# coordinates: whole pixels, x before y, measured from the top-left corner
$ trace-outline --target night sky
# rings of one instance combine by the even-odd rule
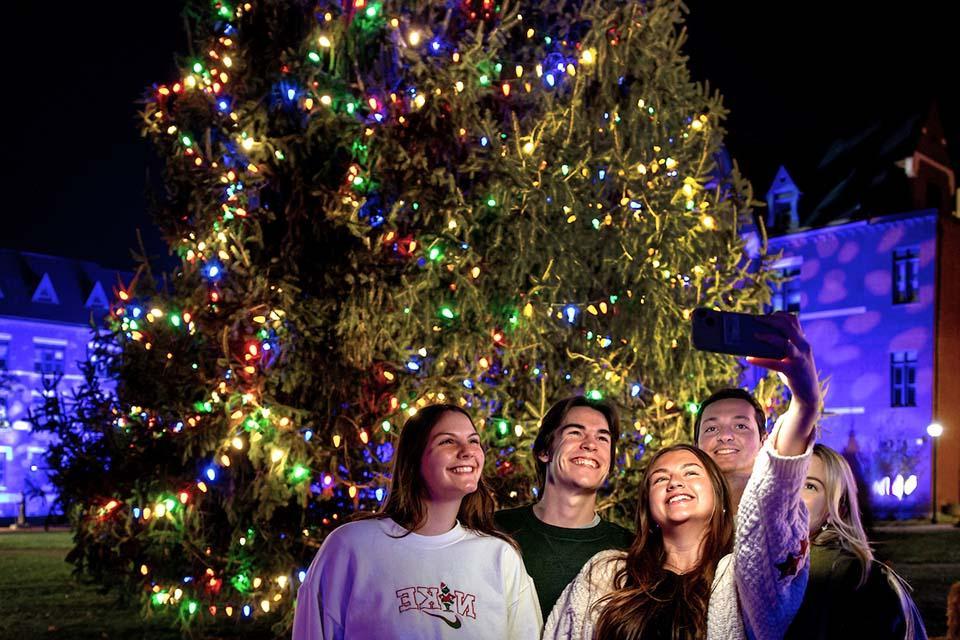
[[[8,8],[3,28],[4,92],[4,124],[0,247],[95,260],[106,266],[126,268],[140,227],[149,252],[160,256],[166,249],[145,212],[144,185],[148,151],[139,134],[136,102],[151,82],[171,82],[178,77],[173,55],[186,49],[178,1],[154,2],[59,3],[19,2]],[[856,134],[876,119],[919,108],[937,98],[955,165],[960,157],[960,102],[951,94],[957,90],[956,50],[950,52],[951,33],[958,23],[957,10],[944,8],[949,2],[912,2],[890,8],[871,2],[799,3],[690,1],[687,50],[692,76],[720,90],[731,113],[726,125],[728,148],[760,196],[765,192],[779,164],[786,164],[796,178],[815,165],[835,138]]]

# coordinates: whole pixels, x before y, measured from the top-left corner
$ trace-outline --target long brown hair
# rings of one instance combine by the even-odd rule
[[[371,517],[392,519],[409,533],[414,532],[425,523],[427,515],[424,501],[428,493],[419,467],[433,428],[446,413],[460,413],[473,423],[469,414],[460,407],[450,404],[435,404],[424,407],[406,421],[402,428],[394,456],[391,483],[383,510]],[[493,517],[496,504],[490,486],[482,473],[476,490],[462,499],[457,517],[461,525],[478,533],[498,537],[515,546],[514,540],[496,529]]]
[[[638,640],[646,634],[648,624],[669,601],[676,603],[671,636],[676,640],[706,637],[707,611],[716,566],[720,559],[732,550],[733,536],[732,505],[727,484],[718,466],[704,451],[687,444],[678,444],[659,450],[646,468],[641,486],[636,522],[636,536],[627,553],[625,565],[614,576],[614,592],[598,601],[599,615],[594,638],[598,640]],[[697,457],[710,479],[714,495],[714,506],[701,547],[701,556],[697,566],[677,579],[677,589],[672,593],[662,593],[658,589],[666,576],[664,565],[666,554],[661,528],[653,521],[650,509],[650,477],[657,461],[665,455],[677,451],[688,451]]]

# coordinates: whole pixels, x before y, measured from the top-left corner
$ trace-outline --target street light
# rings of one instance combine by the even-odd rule
[[[927,435],[932,439],[932,506],[931,523],[936,524],[938,503],[937,498],[937,445],[939,438],[943,433],[943,426],[938,422],[933,422],[926,427]]]

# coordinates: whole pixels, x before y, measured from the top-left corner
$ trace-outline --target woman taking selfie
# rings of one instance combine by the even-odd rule
[[[893,570],[875,560],[861,522],[855,478],[847,461],[833,449],[817,443],[802,495],[809,513],[811,548],[810,577],[802,605],[786,637],[792,639],[867,637],[879,640],[913,640],[926,638],[923,622],[909,592],[909,588]]]
[[[383,509],[374,516],[343,525],[328,535],[313,561],[298,592],[293,640],[325,640],[345,638],[499,638],[525,640],[539,638],[542,621],[535,589],[513,544],[493,527],[494,499],[482,476],[484,453],[479,437],[468,414],[454,405],[434,405],[423,408],[404,424],[396,450],[390,491]]]

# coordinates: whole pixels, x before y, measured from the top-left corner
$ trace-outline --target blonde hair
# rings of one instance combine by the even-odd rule
[[[813,454],[821,460],[824,470],[824,485],[828,515],[826,523],[821,530],[811,535],[811,543],[826,546],[838,546],[858,559],[861,573],[857,588],[862,587],[868,579],[872,562],[880,564],[888,583],[899,599],[904,616],[905,640],[927,638],[918,609],[910,596],[911,587],[893,569],[875,559],[862,524],[856,482],[851,468],[847,461],[834,449],[818,443],[814,447]]]

